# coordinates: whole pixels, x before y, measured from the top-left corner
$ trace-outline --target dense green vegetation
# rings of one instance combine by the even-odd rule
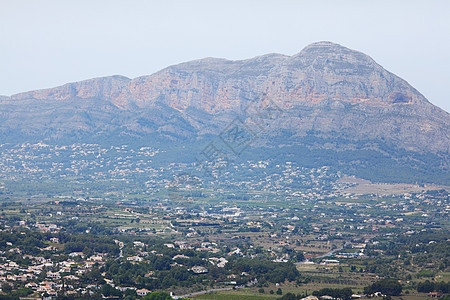
[[[420,292],[425,293],[434,292],[449,293],[450,289],[450,282],[441,282],[443,281],[438,282],[434,282],[427,280],[423,282],[418,283],[417,287],[417,291]]]
[[[391,279],[382,279],[365,288],[364,289],[364,293],[367,294],[372,294],[378,292],[380,292],[385,295],[393,296],[397,296],[401,294],[402,292],[402,286],[397,280]]]

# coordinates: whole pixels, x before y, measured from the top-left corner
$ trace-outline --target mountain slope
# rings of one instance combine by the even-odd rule
[[[140,77],[132,80],[121,76],[115,76],[88,80],[51,89],[35,91],[15,95],[8,99],[0,99],[1,115],[0,128],[3,133],[20,128],[25,132],[46,132],[49,128],[67,135],[74,131],[90,135],[103,133],[108,130],[122,130],[132,132],[138,135],[153,132],[169,132],[175,135],[181,131],[181,136],[193,137],[209,133],[218,133],[235,115],[242,115],[246,107],[253,101],[271,100],[286,113],[284,118],[277,121],[268,136],[275,135],[281,129],[292,132],[294,136],[303,136],[312,131],[325,135],[340,136],[357,140],[364,139],[382,139],[406,149],[417,151],[448,152],[450,143],[449,136],[449,114],[431,104],[417,91],[406,82],[381,67],[366,55],[329,42],[320,42],[311,45],[292,57],[276,54],[266,55],[243,61],[232,61],[210,58],[185,63],[167,68],[152,75]],[[165,122],[167,118],[160,119],[156,115],[166,110],[189,123],[188,130],[175,124],[170,129]],[[147,110],[155,115],[141,114]],[[186,126],[186,122],[178,122],[181,126]]]

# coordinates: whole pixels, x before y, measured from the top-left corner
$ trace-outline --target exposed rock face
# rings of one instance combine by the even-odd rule
[[[121,90],[130,80],[129,78],[122,76],[110,76],[112,77],[107,77],[91,79],[79,82],[65,84],[65,85],[55,88],[34,91],[17,94],[10,97],[13,99],[28,99],[51,100],[57,100],[61,101],[63,100],[84,99],[95,98],[101,100],[108,100],[118,95],[121,91]]]
[[[365,54],[328,42],[320,42],[308,46],[295,56],[272,54],[241,61],[210,58],[184,63],[164,69],[152,75],[131,79],[119,76],[92,79],[51,89],[35,91],[0,98],[0,131],[5,137],[10,132],[24,132],[29,135],[42,134],[52,137],[68,135],[99,135],[108,133],[137,135],[160,134],[172,138],[194,138],[210,133],[218,133],[236,116],[246,117],[245,110],[250,103],[271,101],[284,111],[283,115],[276,119],[265,131],[264,138],[268,141],[282,130],[289,133],[289,138],[285,143],[295,143],[297,139],[310,133],[323,137],[341,137],[353,140],[382,140],[412,151],[450,152],[450,115],[427,101],[423,96],[405,81],[384,69]]]

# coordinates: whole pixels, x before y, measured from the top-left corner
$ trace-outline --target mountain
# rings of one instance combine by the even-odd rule
[[[329,151],[340,153],[371,151],[398,162],[406,159],[413,170],[426,170],[430,156],[439,172],[447,172],[450,141],[450,114],[432,104],[406,81],[387,71],[367,55],[330,42],[318,42],[308,46],[296,55],[269,54],[242,61],[207,58],[171,66],[151,75],[131,79],[121,76],[98,78],[68,84],[55,88],[28,92],[0,98],[0,139],[9,142],[18,142],[36,139],[51,140],[65,140],[140,139],[177,142],[201,141],[223,132],[236,118],[244,123],[252,121],[247,107],[275,107],[277,114],[275,118],[257,129],[257,137],[252,142],[252,147],[264,149],[292,148],[294,156],[298,147],[312,151]]]

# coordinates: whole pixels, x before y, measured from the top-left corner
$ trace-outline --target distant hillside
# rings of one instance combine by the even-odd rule
[[[367,55],[330,42],[319,42],[310,45],[294,56],[271,54],[240,61],[208,58],[172,66],[151,75],[132,79],[121,76],[97,78],[49,89],[28,92],[0,98],[0,139],[5,142],[22,142],[31,140],[64,141],[91,140],[98,141],[142,141],[164,145],[168,142],[192,145],[192,141],[206,143],[213,137],[237,124],[246,131],[248,144],[256,150],[250,153],[269,153],[273,157],[286,151],[297,160],[308,159],[308,163],[333,165],[375,180],[386,178],[393,181],[437,181],[448,183],[450,135],[450,114],[434,105],[405,81],[384,69]],[[398,177],[393,169],[402,171]]]

